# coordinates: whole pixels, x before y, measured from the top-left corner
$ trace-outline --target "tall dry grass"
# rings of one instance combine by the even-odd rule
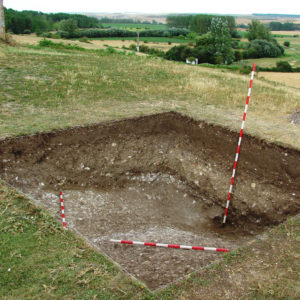
[[[113,119],[124,118],[173,110],[208,122],[222,125],[235,130],[239,129],[249,84],[249,76],[222,70],[191,66],[159,59],[101,52],[82,52],[44,49],[40,50],[14,47],[2,47],[1,51],[5,54],[5,58],[0,58],[0,87],[3,92],[1,96],[1,116],[0,133],[2,137],[6,136],[24,134],[70,126],[88,124]],[[288,115],[300,107],[299,90],[265,80],[260,76],[254,79],[253,89],[245,128],[247,133],[278,143],[287,144],[300,149],[300,128],[289,122]]]

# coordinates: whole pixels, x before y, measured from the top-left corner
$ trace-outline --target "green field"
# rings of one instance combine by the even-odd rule
[[[239,132],[250,77],[225,70],[204,68],[160,59],[123,53],[112,53],[102,50],[89,50],[81,51],[62,49],[35,48],[0,45],[0,106],[0,138],[8,137],[101,122],[168,111],[172,110],[209,123],[221,125]],[[230,299],[297,299],[300,293],[300,270],[299,266],[300,248],[300,216],[292,218],[249,244],[226,255],[208,269],[194,273],[184,280],[153,294],[140,283],[134,281],[100,253],[91,248],[81,239],[71,232],[63,231],[54,217],[31,204],[28,199],[0,181],[0,298],[5,299],[158,299],[224,299],[224,295]],[[277,143],[300,149],[300,129],[287,119],[288,114],[300,108],[300,98],[298,90],[255,77],[245,132],[251,135]]]
[[[145,42],[164,43],[169,43],[167,42],[176,43],[188,43],[192,41],[188,39],[182,39],[174,37],[140,37],[140,41]],[[90,40],[130,40],[135,41],[138,39],[134,37],[111,37],[109,38],[94,38]]]
[[[249,59],[245,60],[241,63],[245,63],[249,65],[252,65],[254,61],[256,62],[258,66],[265,67],[274,67],[276,66],[276,62],[281,61],[287,61],[294,67],[300,67],[300,35],[295,32],[295,35],[289,34],[289,35],[282,33],[284,34],[278,35],[279,34],[274,35],[274,36],[281,46],[285,46],[284,45],[285,40],[290,42],[290,47],[284,47],[285,51],[285,52],[284,56],[273,58],[269,58]],[[239,31],[242,35],[244,39],[246,36],[246,32],[244,31]],[[240,61],[239,63],[236,64],[240,64]]]
[[[265,67],[276,67],[276,62],[281,61],[287,61],[294,67],[300,67],[300,35],[294,34],[296,35],[287,35],[281,34],[283,35],[277,35],[279,34],[274,35],[279,43],[279,44],[283,46],[285,41],[290,41],[290,47],[285,47],[285,52],[284,56],[273,58],[246,59],[240,62],[234,63],[235,65],[246,64],[251,66],[255,60],[258,66]],[[188,39],[182,39],[174,37],[140,37],[140,42],[166,43],[171,43],[186,44],[193,41]],[[94,40],[131,40],[135,42],[137,38],[129,37],[114,37],[112,38],[94,38]],[[243,38],[246,39],[246,31],[239,31]],[[118,25],[125,25],[123,24],[115,24]],[[158,25],[150,25],[153,26],[160,26]],[[130,25],[135,25],[134,23]]]
[[[102,24],[104,28],[115,28],[127,30],[137,30],[135,29],[144,30],[167,30],[168,28],[168,26],[164,24],[139,24],[121,23],[104,23]]]

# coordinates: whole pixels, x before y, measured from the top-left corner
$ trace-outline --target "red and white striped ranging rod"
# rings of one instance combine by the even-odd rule
[[[62,220],[62,224],[64,228],[65,230],[66,228],[66,222],[65,218],[64,205],[62,192],[60,192],[60,200],[61,210]]]
[[[146,242],[132,241],[120,240],[110,239],[110,242],[126,244],[137,245],[147,246],[158,247],[175,248],[179,249],[194,250],[210,251],[223,252],[229,252],[229,250],[228,249],[218,248],[208,247],[190,246],[182,245],[166,244],[158,243]]]
[[[253,64],[253,65],[249,87],[246,103],[244,112],[243,117],[240,134],[238,142],[238,147],[237,147],[235,159],[233,169],[230,186],[227,200],[226,205],[223,221],[223,225],[224,223],[225,225],[228,212],[229,205],[232,193],[233,186],[234,182],[237,165],[240,151],[241,144],[244,128],[248,106],[250,98],[252,87],[255,71],[256,63]]]

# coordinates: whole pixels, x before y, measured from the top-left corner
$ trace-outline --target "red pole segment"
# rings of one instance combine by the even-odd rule
[[[250,98],[252,87],[255,71],[256,63],[254,63],[252,69],[251,76],[246,103],[241,127],[240,134],[238,142],[238,146],[236,152],[231,181],[229,189],[224,216],[223,221],[223,225],[224,223],[225,225],[228,212],[229,205],[232,194],[232,192],[235,176],[238,161],[240,150],[241,144],[244,128],[248,106]]]
[[[66,228],[66,222],[65,218],[64,205],[62,192],[60,192],[60,200],[61,210],[62,220],[62,224],[64,228],[65,230]]]
[[[142,242],[136,241],[132,241],[120,240],[110,239],[110,242],[125,244],[138,245],[146,246],[159,247],[173,248],[191,250],[199,250],[206,251],[225,252],[230,252],[228,251],[230,250],[221,248],[205,247],[194,246],[178,245],[170,244],[156,243]]]

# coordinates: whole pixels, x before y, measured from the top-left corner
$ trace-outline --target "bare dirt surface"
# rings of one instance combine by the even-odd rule
[[[300,125],[300,110],[297,110],[294,112],[290,115],[289,114],[289,118],[291,122],[291,123],[295,124]]]
[[[290,215],[296,215],[300,210],[300,152],[261,141],[249,136],[244,136],[233,196],[230,207],[227,227],[220,228],[221,220],[228,191],[237,142],[238,134],[223,128],[206,124],[175,113],[167,113],[125,120],[108,122],[86,127],[78,127],[65,130],[0,141],[0,167],[2,179],[30,195],[37,204],[60,217],[59,192],[64,192],[66,216],[68,227],[83,235],[91,244],[99,248],[129,273],[146,283],[149,288],[157,289],[209,264],[220,257],[219,253],[112,244],[109,239],[119,239],[226,248],[233,249],[264,230],[266,226],[282,222]]]

